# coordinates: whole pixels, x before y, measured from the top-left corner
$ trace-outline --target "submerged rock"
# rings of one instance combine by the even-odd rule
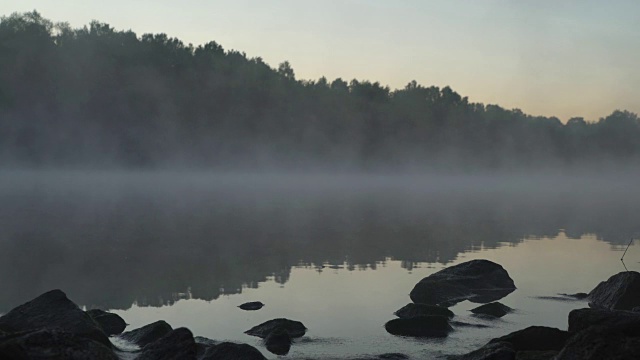
[[[0,359],[22,360],[39,359],[47,359],[54,360],[58,359],[75,360],[84,360],[88,359],[99,360],[119,360],[111,348],[99,342],[89,338],[68,332],[59,328],[57,329],[42,329],[11,334],[0,337]]]
[[[0,328],[8,333],[33,330],[37,330],[47,328],[58,328],[72,334],[85,337],[99,342],[111,348],[111,343],[107,337],[95,322],[73,302],[67,298],[66,294],[60,290],[52,290],[41,295],[32,300],[13,309],[0,318]]]
[[[143,347],[161,338],[166,335],[173,330],[169,324],[162,320],[160,320],[137,329],[123,333],[120,336],[121,338],[134,343],[139,346]]]
[[[120,334],[123,332],[127,325],[126,323],[119,315],[107,312],[97,309],[87,310],[86,312],[99,326],[102,330],[107,336]]]
[[[451,319],[455,314],[450,310],[448,308],[435,305],[423,304],[410,303],[393,313],[400,318],[410,318],[420,316],[427,316],[432,315],[445,316]]]
[[[573,294],[560,294],[560,295],[572,298],[579,300],[585,299],[590,295],[586,293],[575,293]]]
[[[437,304],[449,306],[465,300],[478,303],[486,303],[501,299],[516,289],[513,281],[509,276],[506,270],[500,265],[487,260],[472,260],[439,271],[421,280],[409,294],[414,303]]]
[[[445,316],[417,316],[419,317],[407,318],[400,318],[391,320],[386,323],[385,326],[386,331],[394,335],[418,337],[446,337],[453,329],[448,322],[448,318]]]
[[[183,328],[179,328],[174,330],[173,330],[157,340],[145,346],[136,360],[195,360],[196,358],[197,350],[193,335],[190,330]]]
[[[501,317],[513,311],[510,307],[498,302],[493,302],[488,304],[482,305],[471,310],[470,311],[475,314],[480,314],[489,315],[495,317]]]
[[[228,342],[224,342],[217,345],[208,347],[203,355],[198,357],[198,360],[240,360],[238,359],[247,360],[266,360],[266,359],[259,350],[247,344],[239,344]]]
[[[290,335],[286,329],[282,328],[276,328],[270,332],[264,340],[267,350],[277,355],[287,355],[291,347],[292,340]]]
[[[286,330],[291,338],[303,337],[306,332],[306,328],[301,322],[282,318],[270,320],[254,327],[244,332],[246,334],[259,337],[265,339],[273,330],[278,329]]]
[[[637,306],[640,306],[640,273],[633,271],[629,271],[615,274],[606,281],[602,282],[588,294],[589,306],[597,308],[603,308],[611,310],[630,310]]]
[[[242,304],[238,306],[240,309],[249,311],[253,311],[261,309],[264,305],[264,304],[258,301],[254,301],[256,302],[249,302]]]

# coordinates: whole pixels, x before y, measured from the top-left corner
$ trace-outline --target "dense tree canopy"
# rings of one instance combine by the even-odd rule
[[[379,167],[446,168],[460,167],[465,169],[579,165],[636,164],[640,154],[640,122],[637,115],[626,111],[616,111],[594,123],[573,117],[565,125],[558,118],[530,116],[517,109],[508,110],[496,105],[472,103],[448,87],[426,87],[412,81],[404,89],[392,90],[377,82],[322,78],[317,81],[297,79],[292,65],[285,61],[274,69],[259,58],[248,58],[244,53],[224,49],[214,41],[197,47],[163,34],[146,34],[139,36],[131,31],[117,31],[108,25],[96,21],[78,30],[64,23],[55,24],[35,12],[16,14],[0,18],[0,159],[7,166],[163,166],[238,167],[275,166],[292,168],[309,166],[373,168]]]

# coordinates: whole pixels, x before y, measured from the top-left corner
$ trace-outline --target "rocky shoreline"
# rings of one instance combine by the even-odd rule
[[[11,310],[0,318],[0,359],[91,359],[190,360],[266,359],[260,351],[251,345],[217,341],[194,335],[188,328],[173,329],[170,324],[160,320],[137,329],[125,332],[127,325],[124,319],[115,314],[95,309],[84,311],[73,302],[60,290],[52,290]],[[587,294],[562,295],[567,298],[587,298],[590,308],[572,310],[568,315],[568,330],[539,326],[531,326],[491,340],[484,346],[468,354],[447,356],[448,360],[512,360],[635,359],[640,358],[640,272],[628,271],[614,275]],[[487,260],[472,260],[437,272],[421,280],[414,288],[410,296],[412,302],[395,312],[396,318],[383,325],[392,335],[418,337],[447,337],[449,333],[459,327],[475,325],[453,320],[456,316],[447,308],[461,301],[470,301],[481,305],[471,311],[478,317],[497,318],[507,315],[514,310],[496,301],[516,290],[515,284],[503,267]],[[297,338],[304,336],[308,328],[298,321],[280,318],[267,321],[246,331],[250,335],[262,338],[266,349],[275,354],[285,356]],[[356,359],[410,359],[404,354],[384,354]],[[259,310],[264,304],[256,302],[239,306],[244,310]],[[117,345],[125,342],[135,345],[135,349],[124,349]]]

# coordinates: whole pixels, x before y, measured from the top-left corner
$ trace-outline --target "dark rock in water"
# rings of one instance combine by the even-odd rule
[[[487,328],[491,327],[489,325],[474,323],[470,323],[459,321],[452,321],[449,323],[453,326],[462,327],[482,328]],[[491,319],[494,319],[492,316]]]
[[[197,352],[196,345],[191,331],[185,328],[179,328],[169,332],[164,336],[153,342],[145,346],[136,360],[188,360],[190,359],[195,360]]]
[[[268,351],[277,355],[287,355],[290,349],[292,341],[291,337],[286,329],[282,328],[276,328],[269,333],[265,339],[265,345]]]
[[[516,289],[513,281],[509,276],[506,270],[500,265],[487,260],[471,260],[439,271],[421,280],[410,293],[411,300],[416,303],[453,305],[464,300],[479,303],[486,303],[501,299]]]
[[[261,309],[264,305],[264,304],[258,301],[254,302],[249,302],[239,305],[238,307],[243,310],[253,311]]]
[[[603,308],[611,310],[630,310],[637,306],[640,306],[640,273],[633,271],[629,271],[619,273],[611,277],[606,281],[602,282],[588,294],[589,306],[596,308]]]
[[[554,328],[539,326],[532,326],[492,340],[488,344],[497,343],[509,343],[515,351],[558,351],[562,349],[566,341],[569,336],[568,332]]]
[[[87,310],[86,312],[100,327],[104,333],[108,336],[121,334],[123,332],[127,325],[126,323],[119,315],[107,312],[97,309]]]
[[[640,313],[618,310],[592,309],[588,308],[572,310],[569,314],[568,323],[569,321],[568,331],[571,333],[576,333],[592,326],[612,326],[630,324],[640,324]]]
[[[420,316],[406,319],[401,318],[388,321],[385,325],[386,331],[394,335],[418,337],[446,337],[453,328],[449,325],[447,316]]]
[[[123,339],[127,340],[136,344],[141,347],[143,347],[161,338],[169,333],[173,330],[171,326],[164,321],[161,320],[137,329],[123,333],[119,336]]]
[[[475,314],[479,314],[490,315],[494,317],[501,317],[513,311],[510,307],[498,302],[493,302],[488,304],[482,305],[471,310],[470,311]]]
[[[108,338],[94,321],[74,303],[68,299],[65,293],[60,290],[53,290],[39,296],[32,300],[15,308],[0,318],[0,328],[8,333],[48,328],[58,328],[75,335],[86,337],[97,341],[111,348],[111,344]]]
[[[568,297],[573,298],[580,300],[585,299],[587,298],[589,294],[585,293],[577,293],[573,294],[560,294],[560,295]]]
[[[267,360],[258,349],[246,344],[239,344],[227,342],[224,342],[208,348],[202,357],[198,357],[198,360]]]
[[[291,338],[302,337],[306,332],[306,327],[300,322],[282,318],[275,319],[270,320],[254,327],[244,332],[246,334],[259,337],[264,339],[274,330],[278,328],[286,330],[289,334]]]
[[[516,357],[515,360],[553,360],[559,352],[557,351],[522,351],[516,353]]]
[[[457,356],[453,356],[449,358],[452,360],[516,360],[516,352],[509,343],[490,343],[468,354]]]
[[[423,304],[410,303],[398,310],[394,314],[401,318],[410,318],[420,316],[428,316],[432,315],[445,316],[451,319],[455,314],[447,308],[435,305]]]
[[[636,312],[640,312],[640,306],[636,307],[635,307],[630,311]]]
[[[92,339],[74,334],[58,328],[36,330],[19,332],[0,337],[0,359],[23,360],[35,359],[48,360],[66,359],[69,360],[84,360],[88,359],[101,360],[119,360],[111,348],[99,342]]]
[[[214,340],[199,336],[195,336],[194,339],[196,344],[197,358],[199,359],[203,357],[207,349],[213,346],[217,346],[220,342]]]
[[[624,324],[609,326],[592,326],[573,335],[567,342],[565,346],[553,360],[578,360],[627,359],[640,359],[640,323],[634,322]]]

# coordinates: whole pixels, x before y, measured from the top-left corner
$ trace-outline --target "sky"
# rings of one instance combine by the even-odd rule
[[[358,0],[125,0],[5,0],[0,3],[0,15],[36,10],[54,22],[68,22],[74,27],[82,27],[94,19],[107,23],[119,30],[132,30],[137,33],[165,33],[197,46],[214,40],[225,48],[244,52],[250,57],[260,56],[273,67],[286,60],[292,64],[298,79],[338,78],[377,81],[394,89],[403,87],[412,80],[426,86],[450,86],[471,101],[500,105],[508,109],[517,108],[534,115],[557,116],[564,122],[574,115],[596,120],[620,108],[640,114],[640,65],[640,0]]]

